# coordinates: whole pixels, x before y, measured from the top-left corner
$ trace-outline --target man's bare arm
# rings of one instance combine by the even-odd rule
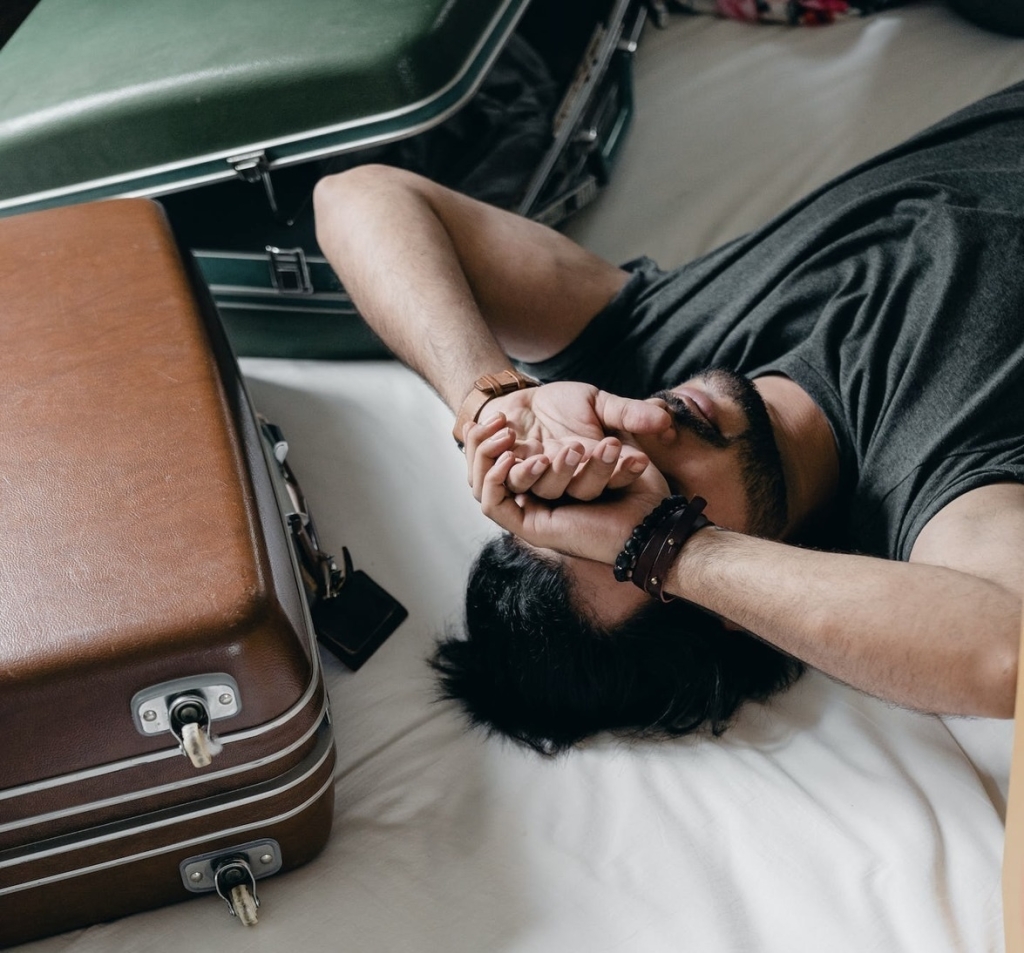
[[[1024,486],[1005,484],[983,487],[953,501],[924,527],[910,563],[803,549],[716,528],[701,529],[685,544],[663,589],[702,606],[837,679],[896,704],[936,713],[1013,717],[1024,570]],[[666,491],[645,477],[614,500],[552,506],[527,494],[514,498],[502,485],[510,460],[499,455],[477,486],[483,512],[504,528],[536,545],[611,565],[630,531]]]
[[[687,543],[668,584],[669,591],[699,604],[765,639],[780,649],[857,688],[900,705],[936,713],[1013,717],[1021,611],[1020,593],[991,580],[958,569],[919,562],[905,563],[864,556],[817,552],[721,530],[703,530]]]
[[[457,409],[479,375],[511,367],[507,354],[526,361],[544,360],[564,348],[624,284],[627,274],[553,231],[521,217],[475,201],[408,172],[380,166],[363,166],[320,181],[314,193],[318,242],[365,319],[401,360],[421,374],[453,409]]]
[[[318,241],[364,318],[395,354],[430,383],[451,408],[457,411],[478,377],[512,367],[508,354],[527,361],[540,361],[562,350],[626,282],[626,273],[544,226],[453,192],[417,175],[383,166],[363,166],[320,181],[314,194]],[[548,453],[557,471],[537,485],[540,494],[560,495],[565,470],[571,477],[577,465],[565,462],[577,452],[583,457],[577,479],[569,483],[569,491],[592,496],[606,486],[625,486],[649,463],[637,448],[604,441],[607,430],[622,429],[654,434],[670,425],[668,413],[651,403],[615,397],[583,384],[559,383],[557,396],[542,387],[498,397],[485,407],[481,420],[502,411],[518,434],[517,457]]]

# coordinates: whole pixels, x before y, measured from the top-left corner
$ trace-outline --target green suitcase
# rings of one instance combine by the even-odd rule
[[[304,357],[380,357],[388,354],[358,316],[315,242],[310,198],[313,184],[333,162],[357,162],[390,143],[426,135],[466,107],[516,31],[546,50],[561,88],[561,104],[553,116],[550,141],[514,206],[522,213],[554,225],[591,198],[606,181],[632,112],[631,61],[646,9],[641,0],[533,0],[469,0],[303,0],[287,6],[268,0],[176,0],[41,0],[0,51],[0,216],[113,196],[160,197],[183,243],[193,251],[238,354]]]

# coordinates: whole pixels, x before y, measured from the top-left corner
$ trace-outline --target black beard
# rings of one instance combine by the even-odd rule
[[[667,390],[652,395],[665,402],[678,428],[688,430],[709,446],[721,449],[737,447],[739,451],[740,474],[746,496],[752,535],[773,538],[780,537],[788,521],[787,489],[780,455],[766,406],[761,396],[749,378],[726,369],[712,369],[703,373],[699,379],[713,383],[716,391],[733,399],[744,413],[748,426],[743,432],[733,438],[727,438],[705,418],[697,414],[676,394]]]

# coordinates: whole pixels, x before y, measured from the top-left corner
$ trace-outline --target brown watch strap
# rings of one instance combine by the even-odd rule
[[[484,406],[493,398],[519,390],[539,386],[539,382],[515,370],[506,369],[493,374],[486,374],[476,380],[472,389],[460,407],[452,433],[458,447],[463,448],[462,432],[466,424],[477,421]]]

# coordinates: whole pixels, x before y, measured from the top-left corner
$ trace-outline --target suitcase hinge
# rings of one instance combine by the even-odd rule
[[[304,585],[314,594],[316,599],[330,599],[337,595],[345,581],[345,573],[351,570],[351,557],[343,546],[345,572],[338,565],[334,557],[322,548],[304,493],[287,460],[289,448],[287,441],[279,427],[260,416],[259,421],[266,441],[271,448],[288,495],[292,511],[287,514],[286,518],[295,543],[300,570],[304,578]]]
[[[330,649],[352,670],[357,670],[407,616],[406,609],[362,570],[356,570],[347,547],[341,547],[342,565],[322,548],[306,499],[287,461],[288,445],[278,427],[259,417],[265,440],[271,450],[289,498],[290,511],[286,513],[287,524],[292,536],[298,567],[310,605],[312,620],[319,641]]]
[[[267,199],[272,212],[276,217],[279,213],[277,198],[270,175],[270,167],[268,158],[265,152],[261,150],[228,158],[227,162],[241,179],[250,183],[262,182]]]
[[[271,280],[274,288],[281,293],[306,295],[314,292],[310,271],[304,250],[300,247],[285,249],[267,245],[265,249],[268,256]]]
[[[323,551],[320,547],[312,524],[305,513],[295,513],[288,514],[288,522],[297,545],[301,568],[318,599],[330,599],[336,597],[345,581],[346,574],[353,571],[351,556],[346,547],[342,547],[345,571],[339,567],[334,557]]]

